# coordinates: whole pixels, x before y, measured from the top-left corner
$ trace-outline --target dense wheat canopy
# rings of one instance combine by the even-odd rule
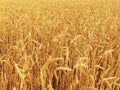
[[[0,3],[0,90],[120,90],[120,0],[1,0]]]

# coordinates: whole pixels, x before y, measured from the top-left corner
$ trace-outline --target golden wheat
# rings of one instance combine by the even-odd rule
[[[18,0],[1,0],[0,3],[0,90],[120,90],[120,10],[120,0]]]

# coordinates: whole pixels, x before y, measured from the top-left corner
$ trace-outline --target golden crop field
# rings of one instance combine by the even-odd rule
[[[120,0],[0,0],[0,90],[120,90]]]

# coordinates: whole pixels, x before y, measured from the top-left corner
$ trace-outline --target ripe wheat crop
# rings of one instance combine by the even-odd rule
[[[120,0],[1,0],[0,3],[0,90],[120,90]]]

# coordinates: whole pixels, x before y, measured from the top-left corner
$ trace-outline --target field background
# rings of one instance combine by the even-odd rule
[[[0,90],[120,90],[120,0],[0,0]]]

